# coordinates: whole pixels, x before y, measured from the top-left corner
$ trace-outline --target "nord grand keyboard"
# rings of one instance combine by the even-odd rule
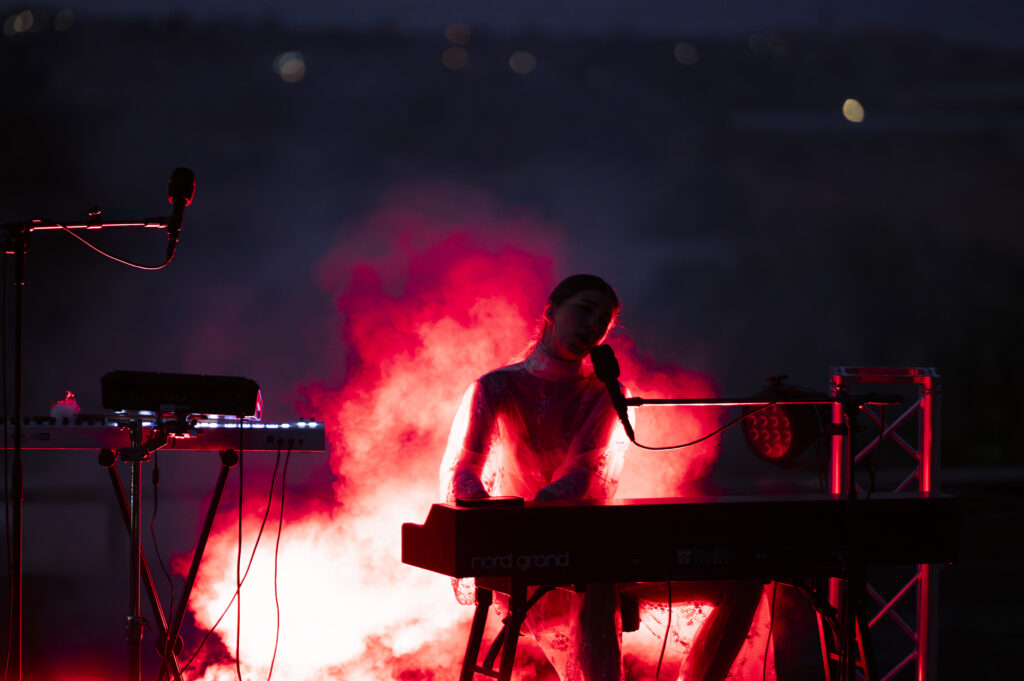
[[[569,584],[674,580],[809,577],[835,574],[847,566],[854,552],[867,565],[937,563],[954,560],[960,517],[956,498],[938,494],[879,494],[854,502],[852,518],[849,503],[844,497],[813,495],[789,496],[611,500],[604,502],[528,502],[517,505],[487,504],[471,507],[433,504],[424,525],[402,525],[402,562],[453,577],[510,578],[521,584]]]
[[[285,451],[323,453],[326,447],[323,422],[301,421],[290,423],[262,423],[243,421],[239,432],[239,421],[201,419],[196,421],[188,436],[172,436],[162,451],[217,451],[242,447],[247,452],[270,452]],[[45,417],[27,419],[22,428],[22,450],[80,450],[121,449],[131,446],[129,431],[125,426],[127,419],[121,416],[92,415],[59,420]],[[8,446],[13,446],[14,430],[12,425],[7,425]],[[143,431],[147,434],[153,429],[153,423],[143,421]]]

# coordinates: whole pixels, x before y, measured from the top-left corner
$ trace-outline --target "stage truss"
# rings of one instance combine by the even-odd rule
[[[902,393],[905,401],[898,407],[863,406],[857,421],[859,432],[847,432],[831,439],[830,493],[847,495],[852,483],[859,498],[868,497],[871,492],[939,492],[939,416],[940,378],[934,368],[884,368],[834,367],[831,371],[831,394],[836,399],[851,392]],[[916,666],[916,681],[935,681],[937,674],[937,628],[938,566],[922,564],[904,574],[887,574],[884,585],[870,582],[875,576],[872,572],[867,583],[869,627],[873,634],[885,627],[902,631],[903,645],[896,650],[881,650],[874,646],[880,681],[890,681],[912,666]],[[844,423],[842,408],[837,402],[833,407],[832,422],[836,428]],[[838,583],[833,583],[829,593],[833,605],[838,605],[841,592]],[[852,481],[847,464],[849,455],[854,457]]]

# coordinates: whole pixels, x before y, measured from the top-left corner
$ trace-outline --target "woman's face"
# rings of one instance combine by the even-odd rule
[[[587,289],[576,293],[559,305],[550,305],[545,313],[548,322],[542,340],[548,351],[557,357],[568,360],[580,360],[587,356],[592,348],[602,341],[616,313],[614,301],[605,292]]]

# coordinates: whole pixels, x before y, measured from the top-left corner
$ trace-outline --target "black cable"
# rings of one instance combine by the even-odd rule
[[[121,264],[137,269],[147,271],[158,271],[163,269],[168,266],[173,258],[173,252],[160,266],[152,266],[144,265],[120,258],[101,249],[82,237],[74,233],[74,231],[62,224],[55,221],[45,220],[49,223],[59,228],[85,245],[102,256]]]
[[[829,488],[829,460],[826,458],[823,443],[824,436],[818,436],[816,446],[816,458],[818,470],[819,493],[826,493]]]
[[[848,617],[846,612],[840,610],[838,615],[840,636],[837,642],[839,647],[839,653],[838,657],[840,674],[841,677],[845,677],[848,663],[848,654],[852,653],[849,649],[847,636],[851,633],[848,628]],[[849,588],[850,582],[847,580],[843,595],[845,603],[845,607],[850,607],[848,600],[851,594]]]
[[[282,478],[280,490],[280,501],[279,522],[274,555],[274,593],[276,620],[274,648],[268,674],[267,681],[271,680],[279,644],[280,624],[280,611],[278,587],[278,564],[279,552],[283,523],[287,471],[292,454],[291,445],[289,445],[282,474]],[[277,453],[280,458],[280,446]]]
[[[244,583],[250,570],[264,530],[269,514],[281,455],[277,456],[273,472],[267,507],[258,532],[255,543],[249,558],[246,569],[241,578],[241,583]],[[181,671],[187,671],[210,637],[227,614],[238,595],[240,588],[239,584],[228,603],[214,624],[206,633],[195,651],[189,658]]]
[[[773,587],[769,613],[770,621],[768,636],[766,641],[762,674],[762,681],[765,681],[766,677],[766,671],[768,659],[769,648],[772,636],[774,624],[774,613],[775,601],[778,583],[773,581]]]
[[[7,325],[7,287],[8,281],[7,260],[4,256],[2,267],[2,302],[0,306],[0,333],[3,337],[0,341],[0,354],[2,381],[2,387],[4,446],[4,517],[6,552],[6,562],[8,569],[8,618],[9,622],[3,669],[3,679],[7,678],[10,657],[13,646],[14,614],[14,572],[12,562],[11,531],[10,519],[11,515],[9,456],[9,435],[8,372],[7,343],[8,338]]]
[[[875,487],[875,481],[882,443],[885,433],[885,405],[880,403],[879,408],[880,416],[879,435],[876,444],[874,454],[871,465],[869,469],[869,486],[866,495],[866,499],[869,499]]]
[[[666,580],[668,595],[668,614],[665,634],[656,670],[655,681],[659,681],[660,672],[667,646],[667,642],[671,632],[672,616],[672,601],[671,580]]]
[[[818,480],[820,493],[824,493],[828,490],[829,466],[829,460],[825,455],[826,450],[825,443],[830,441],[827,434],[831,432],[831,418],[826,418],[824,409],[816,409],[815,413],[818,429],[815,439],[815,457],[817,465]]]
[[[235,664],[238,681],[242,681],[240,665],[240,637],[241,615],[241,563],[243,519],[243,490],[244,486],[243,471],[243,453],[241,449],[242,429],[242,423],[240,419],[239,426],[240,447],[238,465],[239,474],[238,509],[238,544],[236,558],[236,593],[237,599],[236,612]],[[270,504],[268,500],[268,512]]]
[[[160,479],[158,462],[159,450],[153,452],[154,467],[152,476],[153,492],[153,511],[150,526],[151,538],[158,561],[159,566],[168,583],[170,591],[170,597],[168,613],[174,613],[175,589],[173,579],[166,565],[159,547],[155,526],[158,513],[158,487]],[[173,643],[169,638],[164,642],[165,648],[162,653],[166,659],[173,647]],[[159,603],[159,595],[155,594],[155,595]]]
[[[761,410],[773,405],[777,403],[773,401],[758,407],[740,416],[708,434],[688,443],[668,446],[646,446],[633,439],[633,444],[642,449],[653,451],[662,451],[685,448],[695,445],[716,435],[733,426],[737,423]]]
[[[828,627],[833,639],[839,639],[839,627],[836,619],[839,613],[827,600],[821,597],[813,586],[798,583],[793,586],[806,598],[815,612],[821,616],[821,619]]]

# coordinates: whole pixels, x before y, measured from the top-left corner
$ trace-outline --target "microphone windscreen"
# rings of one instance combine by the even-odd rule
[[[193,171],[187,168],[180,167],[173,170],[168,185],[168,201],[173,204],[177,200],[184,199],[186,207],[190,205],[194,195],[196,183]]]
[[[605,344],[593,347],[590,353],[590,356],[596,376],[602,381],[606,383],[617,380],[620,374],[620,368],[611,346]]]

